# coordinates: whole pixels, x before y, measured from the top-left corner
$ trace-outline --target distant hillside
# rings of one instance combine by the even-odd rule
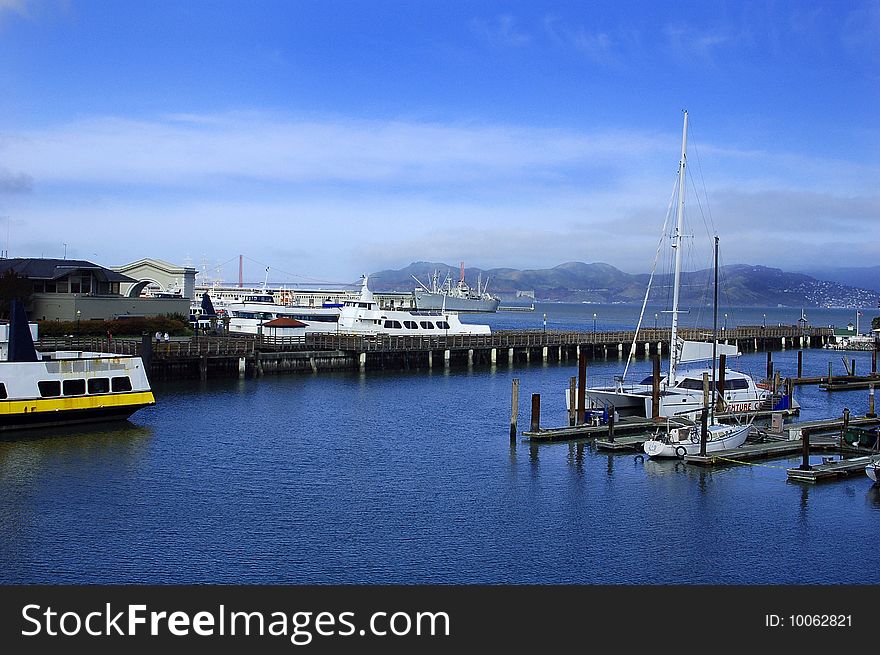
[[[804,271],[803,272],[819,279],[837,283],[843,285],[867,289],[880,292],[880,266],[870,266],[868,267],[854,267],[820,268]]]
[[[469,267],[465,269],[465,280],[472,286],[488,283],[488,290],[508,301],[517,298],[517,291],[533,291],[537,301],[556,302],[636,303],[642,302],[649,276],[628,274],[606,263],[567,262],[549,269],[521,270],[508,268],[488,269]],[[849,307],[877,307],[880,292],[818,279],[802,273],[791,273],[763,266],[729,265],[719,270],[720,287],[719,298],[721,304],[739,306]],[[410,291],[418,285],[413,276],[429,287],[432,275],[438,270],[441,283],[448,273],[457,282],[459,275],[459,267],[437,262],[415,262],[402,269],[378,271],[370,276],[372,289],[378,291]],[[713,272],[709,269],[683,273],[680,288],[682,304],[711,304]],[[650,301],[663,305],[671,295],[671,275],[655,275]]]

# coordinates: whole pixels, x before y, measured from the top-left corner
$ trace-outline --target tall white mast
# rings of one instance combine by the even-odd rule
[[[678,361],[677,338],[679,295],[682,253],[682,236],[685,195],[686,140],[687,136],[688,114],[685,109],[684,118],[678,186],[678,202],[677,221],[672,246],[675,250],[672,315],[670,345],[670,363],[668,381],[669,386],[674,385],[676,380],[676,370]]]

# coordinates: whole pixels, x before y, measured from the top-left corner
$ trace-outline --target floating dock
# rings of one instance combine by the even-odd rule
[[[833,460],[829,459],[818,465],[812,465],[808,470],[797,467],[787,469],[788,479],[798,481],[814,483],[823,480],[844,477],[854,474],[865,476],[865,467],[872,459],[871,454],[847,459]]]

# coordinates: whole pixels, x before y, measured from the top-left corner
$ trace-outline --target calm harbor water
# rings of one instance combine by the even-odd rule
[[[880,532],[880,492],[864,474],[815,486],[786,481],[785,467],[799,464],[799,457],[713,470],[597,452],[590,443],[510,444],[508,434],[511,378],[521,379],[521,426],[528,422],[527,395],[541,392],[543,425],[565,423],[563,391],[577,366],[571,362],[466,369],[272,376],[243,380],[184,381],[156,386],[157,406],[137,413],[129,423],[8,438],[0,443],[0,579],[5,583],[761,583],[880,584],[880,554],[871,546]],[[798,390],[803,420],[866,412],[867,391],[828,394],[805,386]],[[617,307],[548,305],[548,329],[577,329],[560,323],[597,320],[598,329],[608,329]],[[870,371],[870,353],[813,349],[805,352],[805,374],[826,374],[829,360],[842,373],[841,357],[856,358],[859,371]],[[544,305],[534,313],[491,316],[494,326],[541,327]],[[589,376],[610,378],[622,366],[617,357],[590,363]],[[737,368],[760,376],[767,359],[762,352],[741,356]],[[797,351],[774,351],[772,360],[785,376],[795,371]],[[849,319],[850,310],[815,310],[839,313],[838,325]]]

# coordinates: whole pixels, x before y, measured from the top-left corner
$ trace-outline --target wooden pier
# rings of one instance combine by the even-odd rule
[[[487,335],[388,336],[383,335],[309,334],[298,337],[235,336],[178,338],[156,343],[151,334],[139,338],[53,338],[39,340],[38,350],[81,350],[142,356],[153,378],[184,377],[207,377],[213,375],[259,375],[284,372],[318,372],[323,370],[418,369],[470,365],[514,365],[518,363],[577,360],[582,354],[591,359],[624,356],[629,353],[635,331],[565,331],[534,329],[497,331]],[[719,338],[722,342],[736,345],[741,351],[778,348],[820,348],[832,338],[831,328],[802,328],[797,326],[745,327],[727,329]],[[650,328],[639,331],[635,355],[640,358],[663,353],[668,349],[669,329]],[[704,340],[708,330],[703,328],[679,329],[679,336],[685,339]]]

